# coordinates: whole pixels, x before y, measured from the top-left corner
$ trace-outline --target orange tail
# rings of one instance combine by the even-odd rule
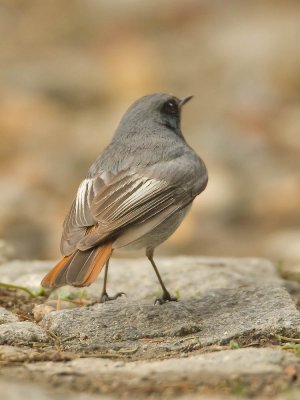
[[[77,250],[69,256],[65,256],[42,280],[41,285],[46,288],[55,288],[66,285],[70,285],[80,287],[88,286],[95,281],[105,264],[109,259],[112,253],[112,243],[108,243],[102,246],[85,251],[81,251]]]

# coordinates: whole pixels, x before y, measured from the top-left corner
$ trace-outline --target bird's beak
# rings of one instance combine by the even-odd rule
[[[189,96],[185,97],[179,100],[179,106],[180,108],[190,100],[194,97],[192,96]]]

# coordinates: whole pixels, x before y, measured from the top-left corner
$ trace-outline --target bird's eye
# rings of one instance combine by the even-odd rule
[[[170,100],[165,103],[164,102],[163,110],[165,113],[173,115],[178,114],[178,107],[177,103],[173,100]]]

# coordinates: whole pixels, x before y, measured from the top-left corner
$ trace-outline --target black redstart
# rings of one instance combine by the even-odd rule
[[[176,298],[170,295],[161,278],[153,259],[154,249],[168,238],[177,228],[190,208],[194,198],[204,190],[208,181],[207,171],[204,163],[185,141],[180,128],[181,107],[193,97],[191,96],[180,99],[168,94],[158,93],[142,97],[130,106],[120,121],[112,141],[90,168],[87,176],[80,185],[74,200],[64,222],[61,243],[61,251],[64,257],[42,280],[42,286],[54,288],[68,284],[78,287],[87,286],[94,282],[105,264],[104,284],[100,302],[116,299],[122,292],[110,297],[106,291],[108,264],[113,250],[120,248],[146,249],[146,254],[154,269],[163,291],[162,296],[155,300],[161,304],[167,301],[176,301]]]

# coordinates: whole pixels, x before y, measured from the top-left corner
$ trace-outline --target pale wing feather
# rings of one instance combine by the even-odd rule
[[[61,242],[61,251],[63,255],[69,255],[75,251],[77,243],[85,236],[87,228],[93,226],[96,222],[90,211],[92,203],[96,193],[96,187],[98,191],[104,186],[101,176],[83,180],[78,189],[76,196],[66,217],[63,226],[63,232]]]
[[[168,217],[172,206],[176,205],[176,208],[181,208],[186,205],[192,200],[190,194],[180,188],[169,186],[167,182],[161,180],[142,177],[137,174],[134,174],[111,184],[104,189],[102,193],[98,193],[92,205],[91,210],[94,217],[97,221],[97,228],[82,238],[76,247],[81,250],[86,250],[107,239],[118,236],[118,234],[133,224],[147,221],[161,213],[163,220]]]

